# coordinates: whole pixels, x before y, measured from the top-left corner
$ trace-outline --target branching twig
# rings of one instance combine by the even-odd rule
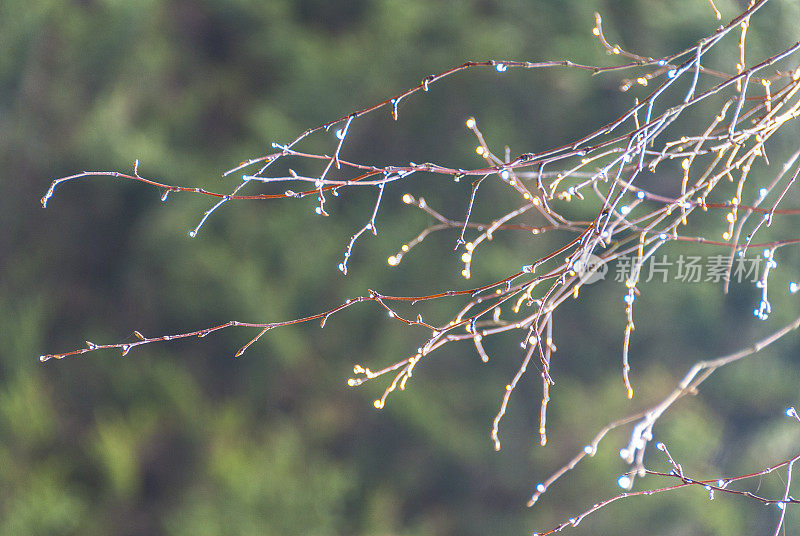
[[[206,335],[231,327],[253,328],[258,333],[236,352],[237,358],[273,328],[318,320],[323,328],[331,315],[360,302],[375,302],[391,319],[427,331],[415,352],[376,371],[358,364],[347,384],[355,386],[388,374],[391,379],[374,406],[383,407],[390,392],[404,388],[418,362],[449,343],[469,341],[483,361],[490,360],[482,342],[487,337],[515,331],[520,338],[520,366],[507,385],[489,435],[499,450],[499,427],[516,387],[536,355],[540,363],[543,389],[539,416],[541,444],[546,444],[546,415],[553,379],[550,372],[557,309],[565,300],[579,298],[580,289],[601,268],[630,254],[630,270],[625,274],[622,378],[628,397],[632,398],[630,341],[635,327],[634,308],[647,262],[668,242],[725,248],[729,259],[724,280],[726,292],[736,256],[742,257],[752,248],[763,248],[766,263],[757,284],[763,293],[754,315],[763,320],[769,316],[768,282],[780,248],[800,243],[800,237],[786,236],[754,243],[754,233],[777,218],[800,214],[798,209],[778,208],[799,176],[798,152],[786,160],[778,176],[767,182],[752,170],[767,159],[767,142],[800,114],[800,66],[788,71],[776,67],[800,51],[800,41],[748,67],[745,63],[745,36],[750,20],[768,0],[758,0],[730,22],[686,49],[657,58],[635,54],[607,40],[598,13],[592,32],[608,53],[628,62],[610,66],[585,65],[569,61],[469,61],[424,78],[421,83],[394,96],[305,131],[287,144],[272,143],[273,152],[246,160],[223,174],[242,173],[241,180],[228,194],[142,177],[137,160],[132,174],[107,171],[86,171],[54,180],[41,201],[44,208],[61,184],[95,176],[140,182],[158,190],[164,202],[170,193],[193,193],[216,199],[189,234],[194,237],[217,208],[229,202],[317,198],[316,214],[327,217],[326,193],[336,196],[353,188],[378,188],[377,199],[367,223],[350,237],[339,270],[345,275],[355,242],[367,231],[377,234],[376,221],[385,194],[412,174],[441,175],[456,181],[469,177],[472,187],[463,217],[449,218],[412,193],[402,192],[402,201],[424,211],[433,221],[386,260],[393,266],[434,231],[459,231],[455,249],[463,245],[461,275],[468,280],[478,246],[510,231],[526,233],[535,239],[544,232],[568,235],[548,249],[534,241],[526,265],[510,267],[505,277],[470,289],[457,286],[422,296],[388,296],[372,290],[318,314],[281,322],[229,322],[186,333],[148,337],[134,331],[135,340],[112,344],[92,344],[72,351],[39,356],[42,361],[80,355],[102,349],[119,349],[124,356],[139,345]],[[398,104],[445,78],[470,69],[493,68],[500,77],[510,68],[530,70],[564,66],[593,74],[633,71],[634,78],[622,82],[621,88],[656,86],[615,120],[567,144],[537,152],[495,154],[472,116],[465,125],[476,137],[481,164],[469,169],[433,162],[381,165],[340,154],[353,121],[387,107],[393,119],[398,120]],[[644,469],[644,451],[656,420],[677,400],[692,392],[718,368],[760,350],[800,325],[799,319],[748,349],[718,359],[698,362],[661,404],[605,426],[582,452],[537,487],[529,504],[586,456],[592,456],[609,430],[635,422],[629,445],[620,453],[633,468],[624,482],[629,489],[636,475],[656,474]],[[498,183],[517,204],[485,222],[472,221],[478,187]],[[709,68],[710,51],[740,28],[735,74]],[[721,237],[695,236],[682,230],[699,214],[718,214],[726,230]],[[421,309],[429,300],[453,300],[451,319],[439,324],[424,322]],[[623,494],[599,504],[551,532],[576,524],[588,514],[622,497],[650,494],[706,482],[689,480],[678,470],[682,483],[658,490]],[[323,135],[337,125],[331,154],[303,151],[302,142],[313,134]],[[273,163],[298,160],[314,170],[271,176]],[[591,216],[575,221],[563,207],[568,202],[581,203]],[[642,185],[642,175],[661,173],[662,192],[654,192]],[[761,205],[791,168],[795,168],[769,209]],[[673,126],[689,112],[700,121],[691,133]],[[399,302],[416,309],[408,318],[393,308]],[[242,190],[255,185],[267,190],[246,195]],[[670,161],[680,165],[679,173],[661,167]],[[745,227],[751,214],[761,215],[755,225]],[[790,478],[794,459],[773,468],[786,466]],[[722,15],[709,0],[717,19]]]

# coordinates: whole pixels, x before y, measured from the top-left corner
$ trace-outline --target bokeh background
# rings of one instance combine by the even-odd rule
[[[54,178],[83,170],[129,170],[137,158],[141,174],[176,184],[228,190],[220,172],[302,131],[388,97],[466,59],[565,59],[599,65],[613,64],[591,33],[595,9],[603,14],[608,37],[636,52],[657,57],[691,45],[718,25],[706,0],[655,1],[413,0],[117,1],[1,0],[0,16],[0,534],[324,535],[525,534],[548,527],[619,491],[615,478],[626,470],[616,451],[627,442],[625,432],[609,434],[596,457],[554,486],[532,510],[523,506],[536,484],[580,450],[602,425],[664,396],[693,363],[749,345],[797,316],[800,304],[785,288],[800,276],[797,250],[781,249],[771,281],[774,313],[763,323],[750,313],[761,296],[752,284],[735,285],[727,296],[715,284],[645,284],[631,350],[636,399],[626,400],[620,366],[624,317],[621,285],[610,280],[587,288],[557,314],[548,446],[538,446],[539,378],[520,383],[501,429],[504,449],[495,454],[488,433],[506,384],[520,363],[518,340],[487,341],[491,362],[483,365],[470,345],[452,345],[421,364],[405,392],[392,396],[382,412],[371,405],[386,384],[346,387],[355,362],[376,369],[413,353],[425,335],[392,321],[369,303],[332,317],[322,331],[316,323],[271,331],[240,360],[231,356],[255,333],[231,329],[205,338],[138,347],[124,359],[112,350],[40,365],[38,355],[129,339],[136,329],[148,335],[176,333],[229,321],[279,321],[319,312],[372,288],[391,294],[466,287],[452,233],[435,236],[391,269],[385,259],[429,223],[429,217],[402,204],[399,196],[410,191],[454,219],[464,215],[470,185],[430,175],[387,189],[376,237],[364,237],[356,246],[347,278],[336,269],[350,235],[368,220],[376,192],[352,192],[329,202],[330,218],[317,217],[310,200],[231,203],[214,214],[196,239],[186,236],[212,202],[201,196],[173,193],[165,203],[147,186],[98,178],[65,184],[44,211],[38,201]],[[381,164],[435,161],[463,167],[480,165],[464,120],[474,115],[491,145],[518,153],[554,147],[618,117],[638,93],[619,93],[620,74],[597,76],[566,70],[496,72],[489,69],[460,73],[401,103],[396,124],[386,110],[354,122],[342,156]],[[771,348],[715,374],[696,397],[680,401],[655,429],[689,474],[702,479],[754,471],[797,454],[800,432],[782,410],[800,402],[800,338],[793,334]],[[684,491],[616,503],[583,521],[573,534],[741,534],[765,532],[777,522],[777,509],[739,498]],[[506,275],[565,237],[531,239],[509,233],[476,255],[472,284]],[[754,58],[797,41],[800,8],[794,1],[774,0],[754,19],[748,37]],[[476,219],[490,219],[505,200],[501,188],[488,186],[479,197]],[[777,163],[796,147],[798,128],[790,125],[769,156]],[[774,474],[751,484],[768,496],[781,493],[782,479]],[[795,237],[791,220],[780,220],[765,236]],[[717,0],[725,21],[734,17],[745,3]],[[331,133],[308,140],[308,148],[330,152]],[[732,71],[736,56],[735,37],[718,63]],[[452,306],[433,303],[424,314],[443,320]],[[694,245],[669,252],[700,255],[722,252]],[[787,525],[793,535],[800,517],[790,508]],[[648,458],[655,469],[667,468],[655,450]],[[722,233],[722,221],[709,223],[708,234]],[[784,206],[797,206],[798,196],[791,191]],[[777,172],[760,166],[761,180]],[[636,486],[664,485],[644,478]]]

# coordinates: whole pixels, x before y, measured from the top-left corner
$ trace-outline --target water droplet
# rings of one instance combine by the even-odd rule
[[[165,202],[167,199],[170,192],[170,190],[166,189],[162,194],[160,198],[161,202]]]
[[[345,276],[347,273],[347,268],[345,264],[343,263],[339,263],[338,268]]]
[[[592,454],[594,451],[593,447],[590,445],[586,445],[584,448],[584,452],[587,454]]]
[[[626,294],[623,299],[625,303],[630,304],[632,304],[634,300],[635,299],[633,294]]]
[[[617,483],[620,488],[626,489],[630,489],[632,482],[631,477],[627,475],[623,475],[618,478]]]
[[[497,63],[499,64],[496,64],[495,68],[497,71],[498,72],[504,72],[507,70],[507,66],[506,65],[502,63]]]
[[[645,195],[646,194],[642,191],[638,191],[636,195],[638,199],[644,199]]]
[[[533,265],[526,265],[522,267],[522,272],[525,273],[534,273],[535,269],[535,266]]]
[[[660,442],[656,444],[656,448],[661,451],[663,451],[665,450],[665,446],[664,443]]]
[[[128,346],[127,344],[121,347],[123,357],[127,355],[129,352],[131,348],[129,344]]]
[[[759,191],[759,197],[763,198],[764,197],[768,194],[768,192],[767,188],[760,188]]]
[[[629,206],[625,205],[620,208],[620,213],[624,216],[625,216],[630,213],[631,209]]]
[[[322,211],[322,208],[320,206],[316,206],[314,210],[317,215],[321,215]]]
[[[344,130],[342,129],[337,129],[335,133],[336,137],[341,140],[344,138],[345,134]]]
[[[789,292],[793,294],[797,293],[800,289],[800,285],[796,282],[790,282],[789,287]]]
[[[188,237],[194,238],[196,236],[197,232],[196,230],[190,230],[188,234],[190,236]]]
[[[501,171],[500,175],[503,180],[508,180],[510,174],[509,174],[508,170],[505,170],[505,169]]]
[[[660,66],[664,66],[666,63],[666,61],[662,59],[663,60],[658,60],[657,65]]]
[[[776,507],[781,510],[784,510],[785,508],[785,503],[781,501],[780,501],[776,503]]]
[[[622,448],[621,450],[620,448],[619,454],[620,458],[625,459],[627,459],[629,455],[629,452],[627,448]]]
[[[667,77],[670,79],[674,78],[676,76],[677,72],[677,70],[675,69],[670,69],[667,73]]]

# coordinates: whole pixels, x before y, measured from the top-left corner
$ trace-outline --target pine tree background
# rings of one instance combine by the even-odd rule
[[[627,469],[615,450],[626,443],[625,433],[613,433],[594,459],[554,487],[532,510],[523,506],[537,483],[578,452],[603,424],[665,396],[693,363],[744,347],[796,317],[800,303],[783,289],[800,277],[798,249],[784,248],[774,277],[773,316],[761,323],[750,313],[760,294],[753,285],[734,285],[726,296],[719,285],[650,284],[640,299],[631,351],[636,399],[627,401],[620,374],[624,319],[621,285],[610,281],[583,290],[589,297],[559,311],[548,446],[538,446],[539,381],[526,379],[516,392],[502,427],[503,450],[494,453],[488,433],[506,384],[519,365],[517,340],[487,342],[492,361],[484,366],[469,344],[448,347],[420,366],[408,387],[378,412],[371,404],[384,385],[346,386],[355,363],[379,368],[416,351],[420,334],[391,322],[372,304],[346,310],[321,329],[316,323],[272,330],[240,360],[231,356],[253,333],[231,329],[205,338],[136,348],[124,359],[110,351],[40,365],[38,355],[80,347],[85,339],[118,343],[137,330],[149,335],[184,332],[234,319],[257,322],[285,320],[323,311],[371,288],[408,295],[461,285],[459,254],[448,255],[458,234],[433,237],[394,269],[385,260],[427,224],[429,218],[399,201],[404,192],[424,193],[430,204],[453,218],[463,216],[470,186],[424,176],[387,192],[376,237],[359,241],[346,278],[336,269],[350,235],[366,222],[375,198],[359,192],[330,201],[331,218],[315,216],[313,199],[231,203],[216,213],[194,240],[186,235],[211,204],[206,197],[175,193],[162,203],[159,192],[138,184],[95,178],[62,186],[45,211],[38,201],[54,178],[85,170],[128,170],[138,158],[140,174],[174,184],[228,190],[220,172],[312,127],[384,99],[467,59],[571,60],[600,66],[614,63],[591,34],[594,10],[603,14],[607,33],[630,50],[657,57],[689,46],[719,25],[706,0],[652,1],[437,0],[37,1],[4,0],[0,9],[0,473],[0,534],[329,535],[525,534],[554,524],[619,491],[614,477]],[[464,71],[401,103],[398,122],[381,112],[354,123],[345,151],[378,163],[444,161],[462,167],[479,165],[465,119],[474,115],[488,139],[517,153],[559,146],[621,115],[636,94],[619,92],[620,75],[554,70]],[[656,426],[657,435],[698,478],[755,471],[796,454],[800,431],[781,412],[800,401],[800,341],[792,334],[769,350],[717,373],[696,396],[684,400]],[[774,528],[778,512],[761,504],[692,489],[614,504],[583,521],[573,534],[753,534]],[[799,40],[797,2],[774,0],[752,22],[748,39],[755,57]],[[510,235],[485,250],[479,266],[487,280],[518,270],[530,241]],[[488,187],[475,215],[490,217],[503,195]],[[725,22],[741,12],[742,2],[716,1]],[[776,162],[796,149],[788,136],[774,147]],[[764,477],[761,492],[782,493],[779,477]],[[735,42],[718,61],[734,70]],[[788,532],[800,516],[789,511]]]

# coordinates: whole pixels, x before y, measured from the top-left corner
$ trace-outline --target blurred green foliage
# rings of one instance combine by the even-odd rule
[[[532,511],[523,507],[535,484],[580,450],[600,426],[666,394],[692,363],[743,347],[797,315],[797,299],[775,292],[773,318],[762,324],[749,315],[758,291],[744,284],[725,296],[717,285],[646,285],[632,345],[634,403],[627,402],[621,382],[622,293],[611,281],[582,290],[586,299],[564,305],[557,324],[549,445],[537,446],[539,382],[522,382],[501,428],[504,450],[494,454],[487,434],[505,385],[519,365],[517,341],[486,341],[493,361],[483,366],[469,345],[447,348],[420,365],[408,388],[377,413],[370,402],[383,391],[380,383],[352,390],[345,385],[354,362],[377,368],[415,351],[421,334],[398,326],[370,305],[344,312],[327,323],[274,330],[238,361],[230,356],[253,334],[229,330],[204,339],[136,348],[124,361],[109,351],[40,366],[37,355],[80,347],[84,339],[116,343],[137,329],[151,336],[199,328],[230,320],[275,322],[325,310],[369,288],[410,294],[461,285],[458,256],[446,257],[457,236],[434,236],[392,271],[384,260],[428,222],[398,201],[404,191],[422,193],[447,216],[463,215],[470,187],[431,177],[409,181],[404,190],[390,189],[377,223],[380,234],[357,243],[347,279],[336,270],[349,236],[367,219],[374,197],[353,195],[329,202],[333,217],[321,222],[308,201],[231,204],[217,212],[194,241],[186,236],[210,202],[205,197],[175,194],[160,204],[159,193],[141,185],[94,179],[64,185],[43,212],[38,201],[53,178],[88,169],[127,169],[139,158],[141,174],[177,184],[228,190],[218,172],[306,129],[386,98],[466,59],[565,59],[601,65],[613,63],[591,35],[594,9],[603,13],[607,34],[633,51],[656,56],[679,50],[712,31],[716,24],[707,2],[475,0],[59,1],[4,0],[0,9],[0,371],[0,534],[364,534],[520,534],[550,526],[619,491],[612,476],[626,469],[614,450],[626,442],[623,432],[609,435],[595,459],[555,486]],[[468,71],[436,84],[428,92],[403,101],[397,124],[381,112],[354,123],[343,154],[375,162],[441,161],[457,166],[477,165],[465,118],[475,116],[491,145],[508,144],[515,154],[559,145],[617,117],[635,95],[617,92],[618,78],[555,69],[533,72]],[[799,366],[797,336],[715,375],[695,398],[682,401],[655,429],[689,473],[702,478],[754,471],[794,454],[800,433],[780,413],[787,404],[798,404]],[[773,527],[778,515],[753,502],[689,491],[617,503],[583,521],[576,534],[741,534]],[[754,21],[749,34],[755,54],[797,40],[798,4],[775,0]],[[486,249],[476,263],[486,280],[517,270],[530,256],[529,241],[513,236]],[[785,249],[776,274],[776,289],[798,275],[797,251]],[[505,197],[488,187],[478,199],[476,216],[490,218]],[[716,1],[726,19],[735,16],[739,2]],[[780,479],[766,476],[761,489],[780,494]],[[434,304],[428,315],[443,316],[449,306]]]

